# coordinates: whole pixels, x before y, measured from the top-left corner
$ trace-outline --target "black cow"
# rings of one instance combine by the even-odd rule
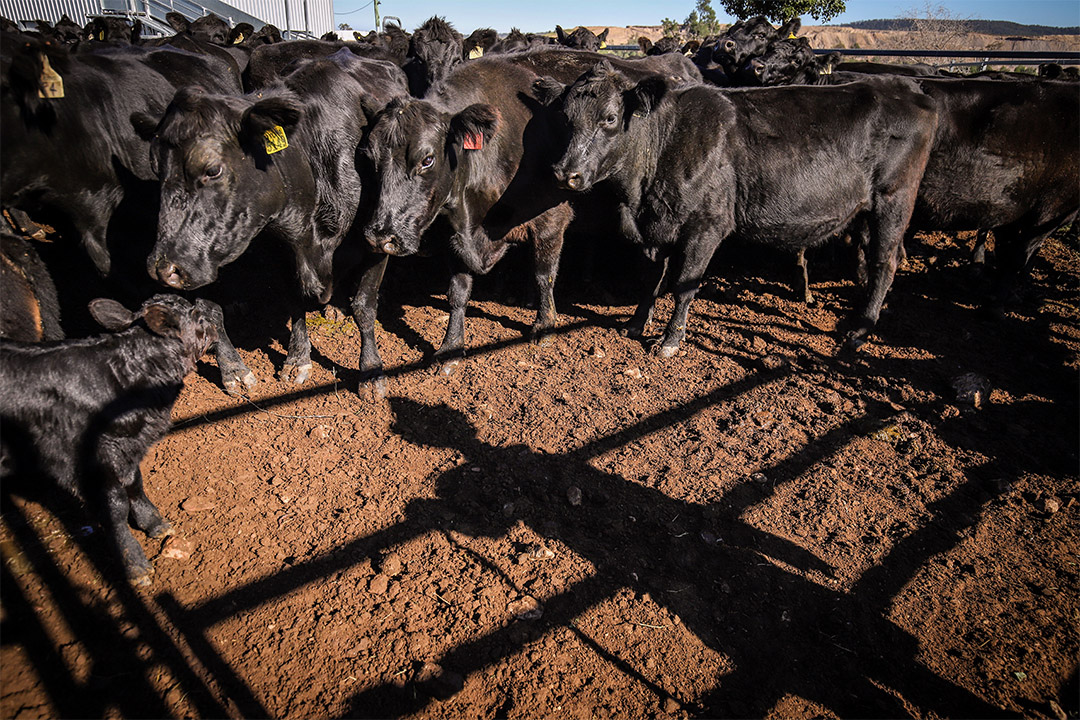
[[[869,296],[847,338],[853,348],[863,343],[876,322],[896,269],[897,255],[931,145],[936,118],[934,104],[905,79],[873,79],[823,92],[819,89],[785,88],[723,91],[703,85],[674,90],[659,76],[634,83],[603,62],[569,88],[549,78],[538,82],[535,90],[543,102],[561,101],[572,132],[568,151],[555,165],[555,175],[564,186],[579,193],[605,182],[615,186],[623,199],[620,206],[624,234],[634,237],[654,260],[672,260],[670,284],[678,303],[657,350],[664,357],[674,356],[685,334],[689,307],[716,247],[728,235],[794,250],[819,243],[855,223],[868,223],[871,272]],[[626,331],[633,336],[642,336],[662,282],[651,283]]]
[[[141,37],[142,22],[137,19],[133,24],[124,18],[108,17],[95,17],[90,20],[84,28],[84,39],[96,43],[102,43],[110,45],[128,45],[138,43]]]
[[[84,29],[77,24],[65,13],[55,25],[51,25],[45,21],[39,20],[36,21],[38,32],[44,37],[65,44],[71,44],[76,43],[83,39],[84,35]]]
[[[6,232],[0,232],[0,337],[27,342],[58,340],[64,337],[60,323],[60,309],[54,282],[48,269],[41,260],[32,243],[24,239]]]
[[[1080,203],[1080,95],[1075,85],[1052,81],[1019,82],[974,80],[918,79],[919,88],[938,105],[940,118],[933,147],[920,188],[911,224],[912,230],[990,230],[994,233],[998,273],[994,300],[1003,304],[1046,237],[1058,227],[1076,218]]]
[[[286,42],[260,44],[253,49],[246,69],[243,75],[244,88],[249,92],[261,89],[277,83],[293,66],[304,61],[328,57],[345,48],[358,57],[373,60],[384,61],[399,65],[394,55],[379,45],[365,42],[333,42],[321,40],[294,40]]]
[[[765,52],[769,44],[779,39],[793,37],[801,27],[800,18],[794,18],[775,29],[765,16],[756,16],[743,21],[739,21],[733,25],[713,43],[703,45],[702,50],[710,46],[713,51],[710,59],[720,65],[727,76],[734,76],[748,60]]]
[[[556,33],[558,43],[572,49],[596,52],[606,46],[606,40],[610,28],[605,28],[599,35],[584,27],[579,27],[568,34],[557,24]]]
[[[482,56],[492,48],[498,41],[498,34],[494,29],[488,28],[480,28],[473,31],[463,42],[463,60],[475,59]]]
[[[557,44],[555,39],[546,36],[529,33],[525,34],[515,27],[505,37],[498,40],[490,49],[489,53],[513,53],[526,50],[535,47]]]
[[[748,60],[732,77],[739,86],[765,86],[811,84],[817,84],[819,79],[832,74],[841,61],[841,54],[837,52],[822,56],[815,55],[806,37],[781,39],[771,42],[763,53]],[[848,73],[847,80],[859,80],[863,78],[855,73]],[[900,76],[905,73],[892,73]]]
[[[638,44],[642,54],[649,56],[654,55],[660,55],[670,53],[681,53],[685,54],[692,49],[696,49],[691,43],[681,44],[677,38],[670,36],[664,36],[660,38],[654,43],[646,36],[640,36],[638,39]]]
[[[551,114],[527,95],[537,74],[515,63],[523,54],[490,55],[461,65],[427,99],[392,103],[374,121],[366,146],[378,177],[378,197],[364,236],[375,250],[395,255],[416,253],[425,234],[448,237],[457,263],[448,294],[451,312],[444,340],[436,356],[449,373],[463,355],[465,310],[472,288],[472,274],[486,274],[503,255],[509,242],[531,242],[540,304],[531,335],[541,341],[557,320],[552,293],[566,225],[573,216],[568,204],[551,181],[548,156],[557,145]]]
[[[416,97],[423,97],[429,88],[444,79],[455,66],[463,61],[464,40],[461,34],[443,18],[434,16],[417,28],[411,37],[408,58],[403,67],[408,78],[410,93]]]
[[[381,109],[391,98],[407,93],[403,72],[390,62],[360,59],[344,48],[330,58],[301,62],[280,84],[245,96],[209,94],[193,88],[178,92],[154,131],[152,154],[162,185],[157,241],[146,265],[151,275],[173,288],[197,288],[215,281],[220,267],[238,258],[263,230],[283,238],[294,251],[301,291],[324,304],[331,298],[333,254],[351,227],[359,207],[361,187],[355,156],[369,114]],[[365,289],[377,285],[385,258],[368,256],[363,287],[353,304],[362,337],[361,367],[366,371],[381,367],[374,339],[374,293]],[[282,375],[302,384],[311,370],[310,349],[303,309],[298,303],[293,310],[292,333]]]
[[[196,39],[222,46],[231,44],[230,37],[232,28],[225,20],[212,13],[197,18],[191,21],[178,12],[173,11],[166,14],[166,20],[176,33],[186,33]]]
[[[149,584],[152,566],[127,526],[129,521],[153,538],[172,533],[171,526],[145,494],[139,464],[151,446],[163,438],[168,430],[172,408],[183,386],[183,381],[215,339],[214,314],[201,299],[193,305],[175,295],[158,295],[149,300],[134,314],[113,300],[95,299],[90,308],[97,321],[116,334],[38,345],[0,341],[0,422],[3,440],[0,444],[0,474],[4,481],[39,485],[44,480],[89,501],[119,552],[130,579],[137,584]]]

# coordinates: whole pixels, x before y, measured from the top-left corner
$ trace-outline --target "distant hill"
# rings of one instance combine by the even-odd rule
[[[1080,35],[1080,26],[1068,27],[1055,27],[1036,25],[1027,25],[1006,21],[976,20],[955,21],[969,32],[991,35],[1010,36]],[[916,29],[915,21],[911,19],[874,19],[849,23],[839,26],[865,30],[911,31]],[[950,21],[941,21],[944,25]]]

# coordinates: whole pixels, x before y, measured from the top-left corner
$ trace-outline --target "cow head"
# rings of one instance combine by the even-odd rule
[[[561,99],[569,131],[569,140],[566,153],[553,167],[557,182],[568,190],[585,191],[617,172],[630,154],[626,146],[631,130],[648,117],[665,95],[668,86],[662,76],[650,76],[635,84],[613,68],[607,60],[602,60],[568,88],[552,78],[542,78],[534,83],[533,90],[540,102],[550,105]]]
[[[462,62],[464,37],[442,18],[436,16],[429,19],[414,32],[411,38],[408,59],[404,69],[409,78],[410,92],[421,98],[428,88],[445,78],[456,64]]]
[[[137,128],[151,137],[151,165],[161,181],[161,202],[157,241],[147,263],[150,276],[173,288],[197,288],[215,280],[220,267],[236,259],[260,231],[286,206],[289,192],[278,164],[287,161],[280,137],[287,139],[302,116],[302,104],[294,94],[280,87],[244,96],[208,95],[200,88],[188,87],[179,91],[156,127],[146,116],[133,118]]]
[[[606,41],[610,28],[606,28],[598,35],[585,27],[579,27],[570,33],[566,33],[561,27],[557,25],[556,32],[558,43],[571,48],[592,52],[597,52],[606,46]]]
[[[422,234],[449,203],[455,186],[463,182],[463,165],[471,161],[466,154],[490,152],[490,144],[498,129],[499,117],[495,108],[485,104],[470,105],[456,114],[441,111],[430,102],[398,99],[392,102],[374,118],[365,153],[373,164],[378,188],[373,214],[364,231],[366,239],[376,251],[394,255],[408,255],[418,251]],[[474,258],[477,272],[487,262]],[[470,258],[463,258],[471,266]]]
[[[138,311],[132,312],[115,300],[104,298],[95,299],[88,304],[91,315],[102,327],[113,332],[119,332],[128,328],[141,319],[148,330],[154,334],[164,338],[170,338],[180,342],[188,372],[194,370],[197,360],[204,355],[218,338],[217,326],[221,315],[220,307],[211,302],[200,299],[193,304],[177,295],[159,294],[144,302]]]
[[[790,20],[779,28],[774,28],[765,16],[756,16],[743,21],[737,22],[720,37],[714,47],[712,59],[719,64],[729,76],[736,72],[751,58],[761,55],[774,40],[786,38],[798,31],[802,22],[797,18]]]
[[[817,65],[813,51],[807,39],[804,37],[792,39],[786,38],[772,42],[760,56],[752,58],[740,69],[736,76],[740,85],[773,86],[795,84],[805,84],[817,78]],[[804,75],[809,71],[814,77],[810,79]]]

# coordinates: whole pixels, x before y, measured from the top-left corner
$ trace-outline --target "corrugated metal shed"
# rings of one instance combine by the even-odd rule
[[[163,19],[166,12],[174,10],[192,19],[208,12],[207,5],[212,5],[211,10],[223,17],[236,16],[228,11],[228,6],[236,8],[239,12],[272,24],[282,30],[297,33],[309,33],[317,37],[334,29],[333,0],[234,0],[225,7],[217,2],[194,0],[0,0],[0,15],[32,28],[34,20],[41,19],[55,23],[64,13],[79,25],[85,25],[93,15],[129,13]]]

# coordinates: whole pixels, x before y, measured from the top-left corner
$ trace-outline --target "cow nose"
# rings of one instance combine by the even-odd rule
[[[572,172],[567,175],[564,182],[567,188],[573,190],[580,190],[584,183],[584,181],[580,173]]]
[[[727,52],[731,52],[735,49],[736,45],[734,41],[729,39],[723,43],[723,49]]]
[[[173,263],[163,258],[159,258],[155,267],[155,273],[158,280],[163,284],[176,289],[181,289],[185,287],[187,283],[187,275],[183,270]]]
[[[759,78],[763,77],[764,71],[764,63],[760,62],[759,60],[755,59],[750,62],[750,67],[755,76]]]

